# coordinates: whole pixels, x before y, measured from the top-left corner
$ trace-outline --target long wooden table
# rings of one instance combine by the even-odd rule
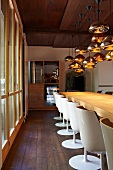
[[[78,102],[81,105],[90,110],[92,110],[96,112],[100,117],[104,117],[109,119],[112,123],[113,121],[113,95],[101,94],[102,93],[88,92],[61,92],[65,97],[74,102]]]

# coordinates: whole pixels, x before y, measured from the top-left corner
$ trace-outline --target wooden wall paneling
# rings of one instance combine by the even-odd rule
[[[42,83],[40,84],[29,84],[28,87],[28,94],[29,98],[28,99],[28,103],[29,109],[38,109],[40,107],[44,107],[44,84]]]

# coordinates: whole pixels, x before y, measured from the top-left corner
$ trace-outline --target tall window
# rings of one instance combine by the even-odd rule
[[[18,57],[19,49],[19,42],[18,44],[19,38],[19,27],[17,17],[15,13],[15,32],[14,30],[15,34],[15,90],[18,90],[19,86],[18,88],[18,63],[19,55]]]
[[[5,134],[6,128],[6,101],[7,100],[3,99],[1,101],[1,109],[2,123],[2,145],[4,143],[6,139],[7,139]]]
[[[10,121],[9,120],[10,128],[10,135],[12,131],[13,131],[14,125],[14,112],[13,101],[13,97],[15,96],[11,95],[13,96],[9,96],[9,111],[10,115],[9,119]]]
[[[13,10],[11,5],[10,3],[9,16],[9,92],[12,92],[12,79],[13,81],[12,76],[13,76],[12,73],[12,57],[13,51],[12,46],[12,42],[13,36],[12,38],[13,32],[12,34],[13,28],[12,30],[13,24]]]
[[[1,9],[1,95],[5,94],[5,32],[4,34],[5,30],[4,32],[5,28],[5,12],[4,14],[5,8],[5,0],[2,0],[1,3],[2,4]]]
[[[0,66],[0,78],[1,102],[1,106],[0,110],[1,114],[1,120],[2,125],[0,130],[2,131],[2,149],[3,160],[7,155],[9,150],[14,140],[14,135],[18,134],[17,133],[16,127],[19,128],[22,121],[21,116],[22,118],[22,90],[20,85],[22,78],[22,74],[20,74],[20,71],[22,66],[22,62],[20,62],[20,58],[22,58],[22,41],[21,43],[22,35],[22,30],[18,16],[12,2],[12,0],[1,0],[1,30],[0,28],[1,34],[1,48],[0,55],[1,59]]]
[[[1,3],[1,71],[0,69],[1,73],[1,77],[0,75],[1,81],[1,99],[2,97],[1,102],[1,108],[2,124],[2,145],[7,138],[6,137],[6,107],[5,92],[6,92],[5,89],[6,83],[5,68],[5,12],[6,4],[6,0],[2,0]]]
[[[14,62],[15,60],[14,64],[15,70],[14,68],[15,72],[15,77],[14,75],[15,81],[15,91],[18,91],[19,89],[19,81],[18,83],[19,79],[19,69],[18,71],[19,65],[19,27],[18,20],[16,14],[15,15],[15,32],[14,30],[15,34],[15,41],[14,39],[15,45],[15,51]],[[15,96],[16,106],[16,114],[15,117],[17,123],[19,119],[19,102],[18,104],[19,99],[19,95],[18,92]]]
[[[19,94],[17,92],[16,96],[15,100],[16,98],[16,122],[18,122],[19,118],[19,99],[18,101],[19,97]]]
[[[13,48],[14,50],[13,46],[14,38],[14,33],[13,29],[14,30],[13,18],[14,10],[13,12],[13,7],[11,2],[10,0],[9,7],[9,96],[10,94],[9,99],[9,120],[10,134],[11,136],[11,133],[14,128],[14,104],[13,106],[14,102],[14,98],[13,87],[13,51],[14,53]]]

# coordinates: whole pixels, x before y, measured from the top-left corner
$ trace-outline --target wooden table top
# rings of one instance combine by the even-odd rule
[[[104,117],[109,119],[112,123],[113,121],[113,95],[104,94],[100,93],[92,92],[61,92],[65,97],[74,102],[78,102],[81,105],[90,110],[92,110],[96,112],[100,117]]]

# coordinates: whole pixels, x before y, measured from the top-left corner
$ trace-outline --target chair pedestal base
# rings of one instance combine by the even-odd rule
[[[87,155],[87,161],[84,160],[84,155],[80,155],[72,157],[69,161],[69,164],[72,168],[82,170],[94,170],[102,168],[101,167],[100,163],[100,159],[94,156]]]
[[[63,120],[63,118],[61,117],[55,117],[52,119],[57,120]]]
[[[60,127],[66,127],[68,125],[66,123],[58,122],[60,123],[56,123],[55,126]]]
[[[69,130],[65,129],[63,129],[56,132],[60,135],[73,135],[73,133],[72,129],[67,129]]]
[[[83,148],[83,146],[81,142],[81,140],[77,139],[76,138],[76,142],[73,142],[73,139],[68,139],[70,140],[66,140],[62,142],[62,146],[66,148],[73,149],[78,149]]]

